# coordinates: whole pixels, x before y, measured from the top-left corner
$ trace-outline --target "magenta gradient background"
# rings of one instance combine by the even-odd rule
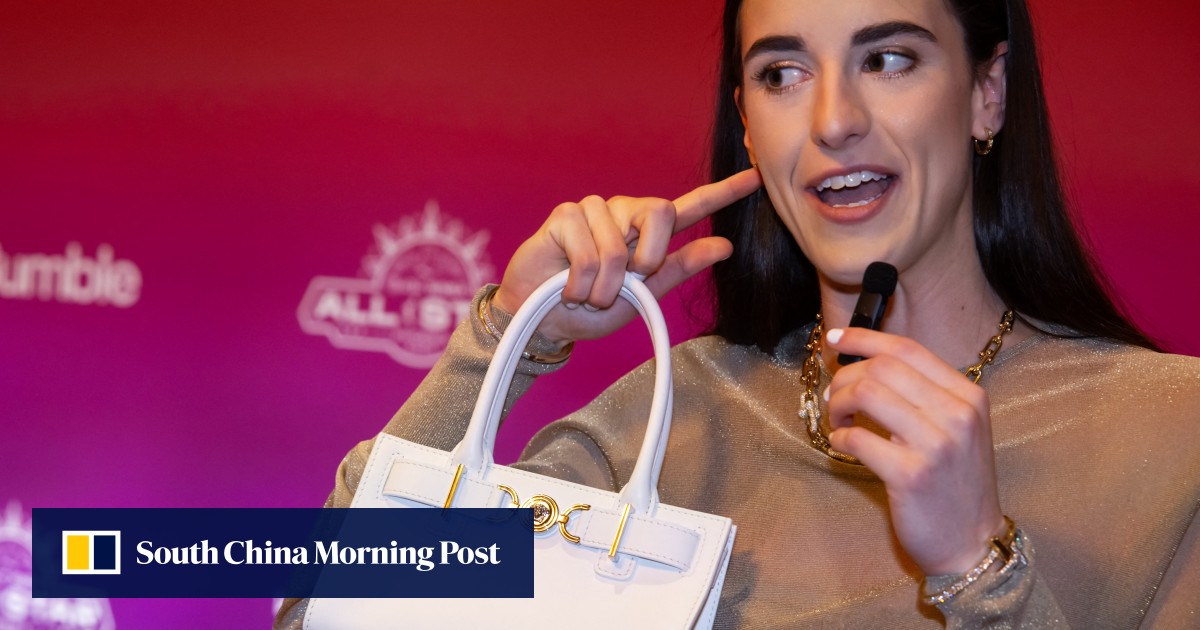
[[[25,506],[313,506],[325,499],[339,459],[353,444],[376,433],[424,375],[381,354],[340,350],[300,330],[295,311],[311,277],[355,275],[372,242],[372,226],[417,214],[430,198],[471,230],[490,230],[489,255],[497,279],[509,255],[556,204],[592,193],[675,196],[703,182],[720,6],[686,0],[589,3],[406,2],[107,2],[9,3],[0,22],[0,239],[4,252],[59,254],[74,240],[91,256],[102,242],[139,266],[144,276],[141,300],[130,309],[0,299],[0,504],[15,499]],[[1200,334],[1190,320],[1198,310],[1197,199],[1195,103],[1200,94],[1194,3],[1180,1],[1092,2],[1085,8],[1036,1],[1051,108],[1079,214],[1116,288],[1139,322],[1176,352],[1200,355]],[[501,433],[499,458],[510,461],[537,427],[578,407],[651,352],[642,332],[630,329],[611,343],[582,345],[562,373],[540,382]],[[113,600],[118,627],[266,627],[271,611],[263,600]],[[677,342],[698,328],[674,295],[666,301]]]

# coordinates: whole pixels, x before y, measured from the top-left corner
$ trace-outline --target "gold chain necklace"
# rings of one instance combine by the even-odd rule
[[[799,415],[806,425],[812,445],[830,458],[853,465],[863,465],[857,458],[832,448],[821,426],[822,415],[817,391],[820,375],[820,357],[823,334],[823,322],[819,313],[805,349],[809,353],[803,365],[802,380],[804,387]],[[1003,339],[1012,329],[1014,321],[1014,311],[1006,310],[1002,315],[997,334],[989,339],[986,345],[979,353],[979,362],[965,370],[965,375],[976,383],[981,380],[984,367],[992,363],[997,353],[1001,350]]]

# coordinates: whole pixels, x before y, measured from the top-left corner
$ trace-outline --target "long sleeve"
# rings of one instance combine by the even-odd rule
[[[1200,426],[1195,416],[1200,406],[1200,361],[1099,341],[1035,337],[1000,354],[983,382],[990,396],[1001,504],[1025,534],[1029,564],[1002,575],[990,572],[939,610],[918,604],[922,575],[891,535],[886,488],[869,470],[835,462],[813,448],[797,414],[805,334],[798,330],[772,355],[707,336],[677,345],[672,352],[675,403],[671,431],[658,486],[662,503],[728,516],[739,527],[714,627],[724,629],[859,627],[919,628],[1134,628],[1197,627],[1200,592],[1200,527],[1195,521],[1200,500]],[[617,491],[628,480],[645,430],[653,381],[652,361],[626,374],[585,408],[545,427],[532,439],[515,466],[544,475]],[[459,327],[444,358],[386,428],[389,433],[444,449],[461,439],[475,396],[489,360],[494,341],[471,323]],[[354,447],[339,467],[329,506],[348,506],[370,452],[370,441]],[[541,368],[523,360],[508,403],[525,390]],[[289,601],[277,627],[300,628],[305,607]],[[929,577],[929,589],[945,588],[955,577]]]
[[[1032,540],[1025,535],[1023,552],[1026,558],[1026,565],[1014,567],[1002,575],[994,570],[988,572],[949,601],[938,606],[945,616],[947,628],[951,630],[985,628],[996,629],[1035,628],[1069,628],[1068,623],[1052,593],[1038,573],[1036,551]],[[932,593],[945,589],[962,576],[952,575],[926,578],[926,591]]]
[[[1041,628],[1070,627],[1045,582],[1038,574],[1032,542],[1027,539],[1026,553],[1030,564],[1003,576],[991,573],[939,608],[946,616],[948,628]],[[1139,626],[1143,628],[1179,628],[1200,626],[1200,525],[1194,517],[1157,588],[1149,609]],[[949,586],[959,576],[940,576],[926,580],[930,591],[935,591]]]
[[[737,524],[750,524],[767,509],[778,509],[776,527],[742,527],[715,624],[717,628],[770,627],[821,627],[853,622],[860,627],[912,627],[915,620],[901,621],[897,610],[912,609],[921,579],[891,581],[885,594],[872,595],[873,605],[864,606],[864,585],[849,583],[823,603],[804,602],[802,594],[816,590],[808,571],[825,572],[827,568],[804,565],[811,548],[794,557],[777,554],[779,528],[799,532],[810,523],[820,539],[865,547],[871,530],[886,531],[885,523],[848,528],[846,523],[828,519],[827,498],[850,488],[842,481],[831,480],[820,459],[814,478],[805,473],[806,461],[788,458],[784,469],[772,472],[772,452],[788,441],[776,436],[739,444],[761,418],[777,416],[765,402],[779,397],[772,389],[748,392],[728,366],[719,365],[729,354],[684,344],[674,356],[678,404],[661,486],[664,503],[733,515]],[[580,411],[546,427],[534,437],[523,452],[519,466],[538,473],[617,491],[632,473],[649,406],[654,365],[647,363],[634,370]],[[1069,627],[1052,592],[1039,572],[1034,542],[1025,536],[1026,565],[1001,575],[990,572],[941,609],[948,629]],[[781,475],[799,475],[785,485],[815,489],[809,499],[781,505],[772,500]],[[868,473],[846,496],[831,502],[835,505],[849,505],[853,495],[868,492],[884,503],[883,486]],[[766,583],[761,577],[762,569],[745,560],[747,555],[772,555],[773,579]],[[772,366],[757,373],[757,382],[779,384]],[[945,588],[959,576],[929,578],[930,588]],[[856,576],[871,580],[870,564],[854,563]],[[728,453],[745,448],[745,455],[728,460]],[[887,553],[885,546],[877,550],[874,565]],[[839,543],[830,543],[829,548],[846,549]],[[756,609],[749,609],[748,594]],[[813,454],[806,446],[800,453]]]

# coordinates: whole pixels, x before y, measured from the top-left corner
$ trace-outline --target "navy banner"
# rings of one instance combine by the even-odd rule
[[[533,537],[531,509],[146,509],[33,509],[33,597],[381,597],[430,598],[445,597],[516,598],[533,597]]]

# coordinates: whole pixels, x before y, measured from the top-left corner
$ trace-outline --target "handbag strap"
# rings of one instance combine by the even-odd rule
[[[465,478],[480,477],[487,468],[493,464],[494,443],[504,402],[520,356],[544,316],[561,301],[569,270],[563,270],[549,279],[533,292],[514,316],[500,342],[487,371],[469,426],[463,439],[451,453],[451,466],[463,465]],[[665,320],[655,298],[636,273],[626,272],[620,295],[636,308],[649,328],[655,355],[655,385],[646,433],[630,480],[620,493],[618,505],[629,504],[636,514],[651,515],[658,502],[657,485],[670,426],[672,402],[672,386],[669,336]]]

